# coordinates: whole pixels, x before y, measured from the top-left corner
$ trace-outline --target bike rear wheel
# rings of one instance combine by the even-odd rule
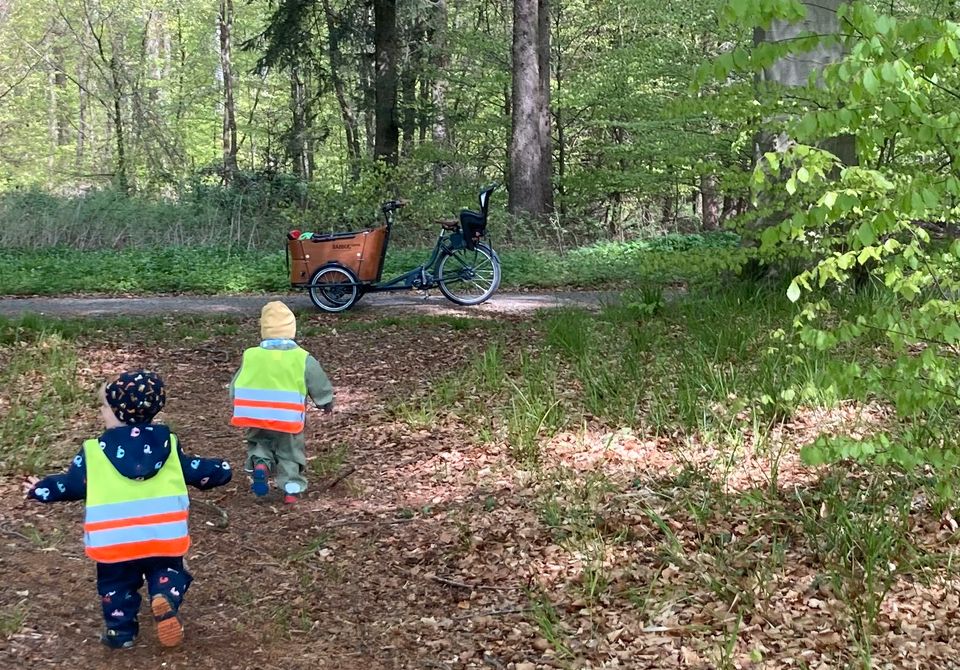
[[[309,295],[311,300],[316,307],[326,312],[335,313],[344,311],[354,305],[359,298],[359,282],[355,274],[347,268],[338,266],[326,266],[321,268],[311,277]]]
[[[446,298],[457,304],[467,306],[480,304],[488,299],[499,287],[501,271],[499,260],[491,248],[484,244],[478,244],[472,249],[458,249],[445,253],[439,262],[437,280],[439,288]]]

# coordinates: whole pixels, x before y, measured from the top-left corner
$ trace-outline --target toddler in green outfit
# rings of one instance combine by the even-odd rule
[[[283,302],[273,301],[263,307],[260,320],[261,344],[244,352],[241,366],[234,376],[230,386],[230,395],[233,402],[232,425],[246,428],[247,458],[245,469],[252,474],[252,491],[258,498],[269,493],[269,476],[273,471],[278,487],[284,492],[284,502],[293,505],[307,488],[305,473],[306,459],[304,433],[307,398],[328,414],[333,408],[333,390],[329,379],[318,361],[295,342],[297,318]]]

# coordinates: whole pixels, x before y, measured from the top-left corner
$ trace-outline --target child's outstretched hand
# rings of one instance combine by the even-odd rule
[[[39,482],[41,480],[35,476],[29,476],[24,480],[22,484],[23,492],[26,497],[30,497],[30,495],[33,490]]]

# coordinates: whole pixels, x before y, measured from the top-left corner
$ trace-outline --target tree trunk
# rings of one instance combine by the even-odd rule
[[[512,135],[510,151],[510,180],[509,207],[512,214],[524,214],[537,218],[543,217],[546,207],[543,191],[543,143],[541,139],[543,95],[539,67],[539,31],[538,0],[514,0],[513,9],[512,70]]]
[[[348,158],[353,170],[359,170],[358,162],[361,156],[359,134],[356,116],[347,95],[343,75],[343,58],[340,46],[340,38],[335,19],[329,0],[322,0],[323,9],[325,13],[328,37],[327,42],[327,47],[330,70],[330,75],[338,105],[346,139]]]
[[[430,100],[433,116],[431,127],[431,135],[434,145],[445,155],[450,148],[450,139],[446,109],[447,83],[446,74],[449,67],[449,57],[447,41],[447,32],[448,14],[445,0],[435,0],[430,35],[432,68],[435,77],[430,88]],[[434,183],[439,186],[445,179],[448,166],[446,159],[434,162],[433,175]]]
[[[549,0],[538,0],[538,11],[537,55],[539,76],[539,125],[541,162],[539,175],[545,212],[552,212],[554,208],[552,138],[551,109],[551,21]]]
[[[411,156],[415,145],[415,140],[417,125],[417,72],[422,70],[420,63],[420,39],[423,34],[418,20],[410,29],[410,33],[405,50],[405,54],[400,77],[400,84],[402,119],[402,139],[401,152],[404,157]]]
[[[55,40],[52,52],[54,67],[53,85],[55,90],[52,94],[57,98],[56,113],[56,146],[65,146],[70,144],[68,109],[67,105],[59,102],[66,97],[67,83],[65,53],[62,41],[64,34],[63,26],[58,23],[52,39]]]
[[[831,35],[839,32],[838,9],[847,0],[804,0],[807,12],[806,17],[798,22],[774,21],[768,29],[757,28],[754,33],[754,43],[766,42],[773,43],[793,40],[806,33],[821,35]],[[822,83],[822,68],[843,59],[843,49],[841,44],[825,44],[821,42],[813,49],[808,52],[792,55],[779,59],[760,73],[759,82],[769,81],[784,86],[806,86],[811,73],[816,73],[818,85]],[[852,134],[825,139],[824,147],[835,154],[847,165],[857,164],[855,138]],[[771,137],[758,141],[757,154],[768,150]]]
[[[76,140],[75,165],[78,170],[81,169],[85,158],[87,137],[89,132],[88,111],[88,95],[86,91],[86,73],[87,63],[85,59],[81,59],[78,64],[77,69],[78,99],[78,116]]]
[[[375,94],[375,133],[374,154],[377,159],[383,160],[388,164],[393,165],[397,164],[399,144],[399,129],[397,117],[397,55],[396,0],[374,0]]]
[[[223,99],[222,137],[223,179],[224,184],[229,184],[238,170],[237,153],[238,149],[237,140],[237,128],[234,95],[234,79],[232,73],[232,31],[234,14],[233,9],[233,0],[220,0],[218,23],[220,54],[220,65],[222,73]]]
[[[299,64],[290,66],[290,101],[292,116],[292,123],[288,140],[288,154],[291,160],[293,173],[303,180],[311,179],[310,168],[311,162],[308,156],[307,136],[308,124],[307,96],[306,85],[301,73],[301,68]]]
[[[567,218],[567,210],[565,182],[566,170],[566,136],[565,119],[563,113],[562,95],[564,91],[563,86],[565,82],[564,58],[565,53],[558,39],[554,55],[556,90],[558,101],[555,117],[557,136],[557,194],[559,198],[559,213],[561,225]],[[559,2],[553,13],[554,25],[558,35],[560,35],[560,28],[563,24],[563,3]]]
[[[713,174],[702,175],[700,179],[700,210],[703,229],[710,231],[717,230],[720,222],[721,208],[721,201],[717,193],[717,177]]]
[[[116,145],[117,170],[115,178],[118,189],[126,194],[130,189],[126,153],[123,112],[122,108],[123,92],[119,66],[116,56],[112,55],[109,60],[109,66],[111,75],[113,99],[113,121]]]

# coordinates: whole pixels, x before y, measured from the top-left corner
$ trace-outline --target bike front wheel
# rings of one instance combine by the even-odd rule
[[[499,259],[490,247],[484,244],[478,244],[472,249],[458,249],[445,253],[439,262],[437,280],[439,288],[446,298],[457,304],[467,306],[480,304],[487,300],[499,287],[501,272]]]
[[[323,266],[311,278],[310,283],[309,296],[314,305],[325,312],[336,313],[348,309],[358,300],[360,295],[358,279],[352,271],[344,267],[338,266]]]

